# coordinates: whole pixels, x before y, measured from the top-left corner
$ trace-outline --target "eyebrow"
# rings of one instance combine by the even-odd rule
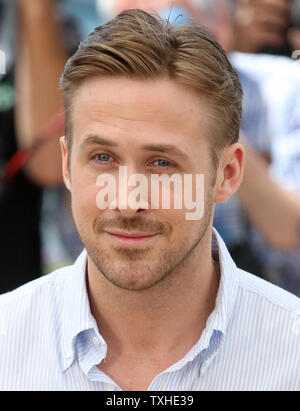
[[[158,152],[170,154],[173,154],[181,157],[187,159],[189,158],[187,154],[182,151],[178,148],[173,145],[165,144],[160,144],[156,145],[152,144],[146,144],[148,145],[143,145],[142,148],[147,151]]]
[[[96,135],[89,135],[81,142],[80,147],[87,145],[96,144],[104,146],[116,147],[117,145],[117,144],[103,137]]]
[[[144,151],[172,154],[179,156],[185,159],[189,159],[189,156],[181,150],[173,145],[169,144],[146,144],[141,147]],[[119,145],[118,144],[104,137],[97,135],[89,135],[84,139],[80,145],[81,147],[87,145],[96,144],[109,147],[116,147]]]

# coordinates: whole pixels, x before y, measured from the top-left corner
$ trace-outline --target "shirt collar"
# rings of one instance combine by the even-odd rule
[[[86,274],[87,253],[84,249],[78,258],[67,274],[64,285],[64,298],[62,316],[62,337],[61,341],[62,355],[62,368],[64,372],[73,363],[75,352],[75,341],[78,334],[85,330],[93,329],[96,333],[100,343],[106,346],[105,342],[98,330],[97,324],[91,312],[86,285]],[[202,351],[208,348],[211,341],[212,336],[215,331],[224,335],[231,317],[236,299],[238,287],[238,283],[237,268],[230,255],[222,239],[216,230],[213,227],[212,238],[212,253],[214,258],[218,260],[220,267],[220,282],[216,300],[215,308],[207,320],[206,327],[201,336],[197,344],[192,348],[184,359],[184,362],[190,361]],[[181,361],[170,367],[169,371],[179,367]]]
[[[229,253],[225,244],[215,228],[212,228],[212,255],[214,259],[218,261],[220,268],[220,281],[216,299],[215,307],[208,318],[204,329],[198,341],[186,355],[182,360],[173,365],[166,371],[171,372],[175,371],[189,362],[194,360],[197,355],[202,354],[202,360],[205,365],[201,370],[201,374],[207,367],[219,348],[227,329],[234,307],[236,301],[239,282],[237,268]]]
[[[64,285],[63,294],[62,325],[61,352],[62,358],[61,358],[63,372],[70,367],[74,359],[75,353],[75,344],[76,338],[80,332],[90,329],[92,329],[96,332],[99,342],[105,345],[105,342],[99,333],[97,324],[91,312],[88,297],[86,281],[86,274],[87,254],[86,250],[83,250],[67,274]]]
[[[207,323],[207,327],[211,326],[215,329],[225,333],[236,301],[239,279],[236,265],[231,257],[227,248],[224,242],[218,233],[216,229],[213,228],[212,243],[212,251],[213,257],[217,255],[220,267],[220,282],[216,300],[215,308],[214,310],[208,319]]]

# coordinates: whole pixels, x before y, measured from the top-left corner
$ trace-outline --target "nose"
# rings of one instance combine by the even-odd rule
[[[149,192],[148,187],[148,180],[146,176],[137,172],[136,168],[130,168],[126,166],[121,166],[119,169],[119,177],[116,200],[116,211],[120,213],[124,217],[130,218],[136,216],[137,213],[145,212],[149,207],[149,201],[148,196]]]
[[[145,209],[140,208],[138,209],[129,209],[131,208],[123,209],[118,208],[114,210],[115,212],[124,218],[128,218],[128,219],[136,217],[138,213],[140,215],[145,212]]]

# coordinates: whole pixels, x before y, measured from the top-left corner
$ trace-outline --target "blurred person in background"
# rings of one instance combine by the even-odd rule
[[[97,26],[102,23],[103,19],[101,13],[98,13],[97,6],[97,0],[60,0],[59,9],[65,14],[73,18],[79,31],[80,38],[83,39],[87,37],[94,29]],[[102,0],[102,4],[106,5],[107,9],[110,7],[111,1],[109,0]]]
[[[42,195],[42,187],[61,183],[62,178],[60,150],[58,140],[63,128],[63,121],[57,117],[54,135],[35,149],[23,168],[9,176],[4,173],[8,165],[18,168],[18,159],[12,157],[19,150],[30,150],[37,145],[39,136],[58,113],[62,112],[62,95],[58,88],[59,77],[69,53],[77,46],[75,27],[69,19],[64,18],[57,12],[56,3],[51,0],[0,0],[0,49],[6,52],[6,73],[0,77],[0,154],[1,176],[0,211],[0,251],[2,265],[0,281],[0,293],[8,291],[39,276],[41,272],[41,255],[40,222]]]
[[[42,271],[45,274],[61,266],[73,263],[83,247],[75,227],[71,211],[70,196],[68,191],[62,183],[62,175],[60,181],[61,183],[59,187],[49,188],[45,189],[43,194],[41,216],[42,264],[43,262]],[[78,32],[75,38],[76,43],[88,36],[103,20],[100,12],[98,14],[97,4],[96,0],[62,0],[58,2],[58,9],[60,14],[68,16],[75,23]],[[107,8],[109,7],[110,1],[105,2]]]
[[[288,200],[291,206],[287,208],[274,207],[271,202],[265,201],[265,213],[261,212],[262,217],[268,212],[274,227],[273,231],[278,234],[277,242],[270,244],[260,230],[256,230],[252,227],[250,239],[260,260],[264,262],[264,270],[266,278],[284,288],[300,296],[300,226],[299,209],[300,187],[300,67],[299,63],[287,57],[261,53],[263,51],[270,53],[283,54],[297,58],[297,51],[300,47],[299,37],[300,5],[298,0],[288,2],[286,1],[268,1],[249,1],[248,5],[244,4],[246,9],[252,10],[253,24],[258,26],[248,27],[248,33],[249,45],[253,39],[261,40],[260,49],[250,51],[261,52],[254,54],[237,52],[231,53],[231,62],[237,68],[245,71],[257,82],[268,105],[271,131],[271,156],[272,162],[269,170],[270,174],[278,183],[283,195],[278,197],[279,204],[283,205],[282,199]],[[239,42],[239,13],[234,13],[235,19],[235,32],[234,43]],[[276,21],[276,12],[278,18],[289,20],[289,28],[282,31]],[[263,181],[256,173],[256,179],[252,179],[252,183],[256,186],[260,185],[263,193]],[[289,246],[279,244],[280,237],[284,238],[285,232],[286,242],[290,238]],[[253,207],[258,199],[253,197]],[[291,228],[284,231],[284,226]],[[278,227],[277,220],[282,223]],[[241,4],[237,4],[238,11]],[[262,24],[265,18],[266,25]],[[289,230],[294,226],[294,231]],[[283,10],[285,5],[287,12]],[[279,13],[281,7],[283,13]],[[277,208],[278,212],[273,214]],[[277,202],[274,196],[273,200]]]
[[[265,212],[260,211],[262,216],[269,212],[270,222],[273,222],[273,230],[277,235],[277,240],[285,237],[287,246],[281,247],[277,241],[271,247],[260,231],[252,229],[251,241],[264,264],[266,276],[269,280],[295,293],[300,296],[300,220],[299,216],[300,180],[300,70],[299,63],[288,58],[263,54],[232,53],[231,60],[233,65],[247,71],[259,84],[263,94],[268,103],[272,139],[271,144],[271,154],[272,162],[269,169],[270,176],[277,181],[283,195],[277,198],[270,197],[270,201],[265,200]],[[261,191],[263,193],[264,185],[258,173],[256,179],[251,180],[255,185],[262,184]],[[291,207],[277,207],[282,204],[281,199],[289,200]],[[257,203],[257,198],[253,198],[253,203]],[[294,219],[289,211],[293,211]],[[275,206],[273,202],[279,201]],[[272,214],[277,209],[278,213]]]
[[[242,133],[241,139],[246,148],[246,161],[244,179],[237,196],[222,204],[217,205],[215,214],[214,225],[222,234],[238,266],[252,272],[257,272],[257,268],[261,267],[263,277],[300,296],[300,292],[300,169],[298,136],[300,132],[300,104],[293,104],[299,100],[300,72],[289,59],[284,59],[291,75],[285,76],[284,96],[282,91],[280,77],[285,74],[280,70],[280,57],[266,56],[273,61],[273,70],[270,63],[265,70],[256,70],[255,62],[264,56],[253,56],[252,70],[248,70],[247,61],[243,64],[243,54],[237,53],[231,54],[235,41],[235,28],[236,2],[229,0],[181,0],[169,2],[156,0],[150,1],[135,1],[117,0],[112,2],[106,19],[126,8],[142,7],[147,10],[153,9],[166,18],[176,18],[180,14],[184,17],[192,17],[196,20],[206,24],[217,40],[230,55],[235,69],[238,73],[244,90]],[[255,75],[254,71],[264,74],[264,81],[268,79],[264,88],[260,78]],[[273,97],[265,91],[272,88],[277,95],[276,104]],[[102,13],[105,14],[106,10],[98,1]],[[291,105],[284,102],[287,96]],[[272,174],[269,166],[272,160]]]
[[[235,29],[235,40],[233,48],[238,51],[252,53],[265,53],[286,55],[291,56],[293,50],[300,49],[300,0],[236,0]]]

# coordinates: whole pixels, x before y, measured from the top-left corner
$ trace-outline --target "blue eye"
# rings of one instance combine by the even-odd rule
[[[108,162],[113,158],[110,155],[103,153],[99,154],[98,154],[95,156],[97,160],[101,161],[102,162]]]
[[[156,165],[160,167],[168,167],[172,165],[168,160],[160,159],[162,160],[156,160],[154,163],[154,164],[157,163]]]

